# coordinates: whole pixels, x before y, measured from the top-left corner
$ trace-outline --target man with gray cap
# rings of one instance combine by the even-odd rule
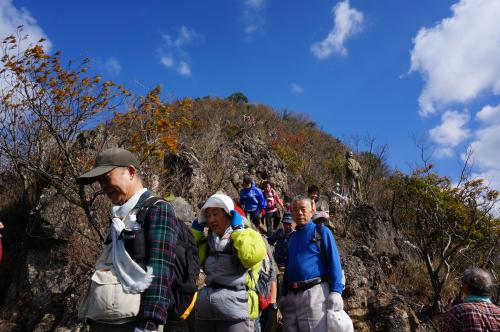
[[[178,232],[178,223],[173,208],[164,201],[154,197],[152,192],[144,188],[139,172],[140,162],[131,152],[120,148],[111,148],[98,155],[93,169],[78,178],[78,182],[83,185],[99,182],[102,191],[112,202],[111,222],[107,239],[103,251],[96,264],[89,289],[80,307],[79,317],[89,322],[92,331],[156,331],[167,322],[167,312],[171,298],[171,286],[173,279],[173,270]]]

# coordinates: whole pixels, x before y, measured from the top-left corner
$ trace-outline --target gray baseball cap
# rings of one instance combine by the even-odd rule
[[[135,168],[139,168],[140,164],[138,159],[129,151],[121,148],[114,147],[103,151],[96,158],[94,168],[77,178],[77,183],[85,185],[90,184],[96,181],[98,177],[102,175],[107,173],[117,167],[126,167],[130,165],[134,166]]]

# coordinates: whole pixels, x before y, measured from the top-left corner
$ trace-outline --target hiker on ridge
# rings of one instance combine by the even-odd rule
[[[363,200],[361,189],[361,185],[360,185],[362,174],[362,168],[358,161],[354,159],[354,155],[352,151],[348,151],[345,155],[346,159],[345,164],[346,180],[348,187],[350,198],[354,200],[355,202],[359,202]]]
[[[271,236],[273,230],[277,228],[281,219],[280,214],[278,207],[284,208],[283,203],[275,189],[271,185],[270,181],[264,181],[262,184],[263,193],[266,199],[266,212],[265,216],[267,231],[267,237]]]
[[[167,323],[167,311],[170,304],[176,244],[178,233],[178,223],[173,208],[164,201],[156,201],[147,211],[144,226],[137,222],[140,208],[152,203],[150,199],[154,194],[143,186],[139,170],[140,165],[138,159],[129,151],[119,148],[111,148],[100,153],[97,157],[93,169],[79,177],[77,181],[82,185],[88,185],[98,181],[102,191],[112,203],[111,220],[108,236],[101,255],[96,262],[91,285],[80,307],[79,316],[89,322],[91,331],[132,331],[136,332],[155,331]],[[138,245],[132,253],[127,251],[124,236],[133,236],[138,239],[144,232],[142,247]]]
[[[463,274],[462,279],[462,292],[464,296],[463,303],[455,305],[445,314],[442,327],[442,332],[489,331],[500,331],[500,308],[491,302],[491,296],[495,285],[491,274],[486,270],[479,268],[469,268]]]
[[[261,230],[261,217],[265,215],[265,210],[267,205],[266,200],[260,188],[255,185],[255,181],[249,176],[243,176],[243,187],[240,192],[240,196],[239,201],[245,212],[247,220],[253,223],[257,229]]]
[[[196,306],[197,330],[211,332],[237,332],[241,331],[254,332],[256,321],[259,315],[259,305],[258,296],[255,291],[256,283],[261,265],[267,253],[265,244],[260,234],[252,229],[243,227],[244,218],[234,210],[233,200],[225,194],[218,193],[211,196],[202,207],[198,217],[192,224],[192,230],[199,245],[200,262],[206,274],[205,282],[206,286],[199,290]],[[204,228],[208,226],[208,236],[204,237]]]
[[[327,332],[327,311],[343,311],[343,300],[341,294],[344,288],[342,280],[342,269],[338,252],[333,235],[325,226],[314,224],[311,220],[313,209],[311,199],[303,196],[295,197],[292,203],[292,215],[296,225],[296,230],[291,235],[288,246],[288,257],[285,270],[282,291],[282,297],[280,301],[280,309],[283,315],[284,332],[308,331]]]
[[[320,195],[320,190],[318,186],[313,184],[314,185],[310,185],[307,189],[308,197],[310,198],[312,205],[313,211],[316,211],[316,203],[318,202]]]
[[[274,245],[274,258],[280,270],[284,270],[287,257],[288,249],[288,242],[291,234],[295,228],[295,224],[290,213],[285,213],[282,220],[283,228],[279,228],[275,231],[272,234],[268,239],[269,244]]]

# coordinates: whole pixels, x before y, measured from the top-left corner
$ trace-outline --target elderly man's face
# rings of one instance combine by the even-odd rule
[[[292,216],[297,226],[298,227],[305,226],[307,223],[311,218],[313,214],[313,210],[311,205],[309,201],[307,200],[302,200],[298,201],[295,201],[292,206]]]
[[[121,205],[125,203],[129,198],[133,196],[134,192],[132,192],[133,188],[133,182],[135,174],[135,169],[131,170],[132,167],[118,167],[98,178],[97,180],[99,183],[104,194],[106,194],[113,204],[117,205]]]

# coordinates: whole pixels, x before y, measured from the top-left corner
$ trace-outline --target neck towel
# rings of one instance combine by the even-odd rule
[[[126,221],[142,194],[148,189],[143,189],[135,194],[124,204],[120,206],[113,206],[112,210],[113,214],[111,228],[112,244],[112,260],[115,271],[125,293],[136,294],[141,293],[149,287],[154,277],[152,267],[147,266],[146,271],[132,259],[125,249],[124,243],[120,236],[122,232],[126,227]]]
[[[464,298],[464,302],[486,302],[491,303],[491,301],[489,297],[487,296],[472,296],[472,295]]]

